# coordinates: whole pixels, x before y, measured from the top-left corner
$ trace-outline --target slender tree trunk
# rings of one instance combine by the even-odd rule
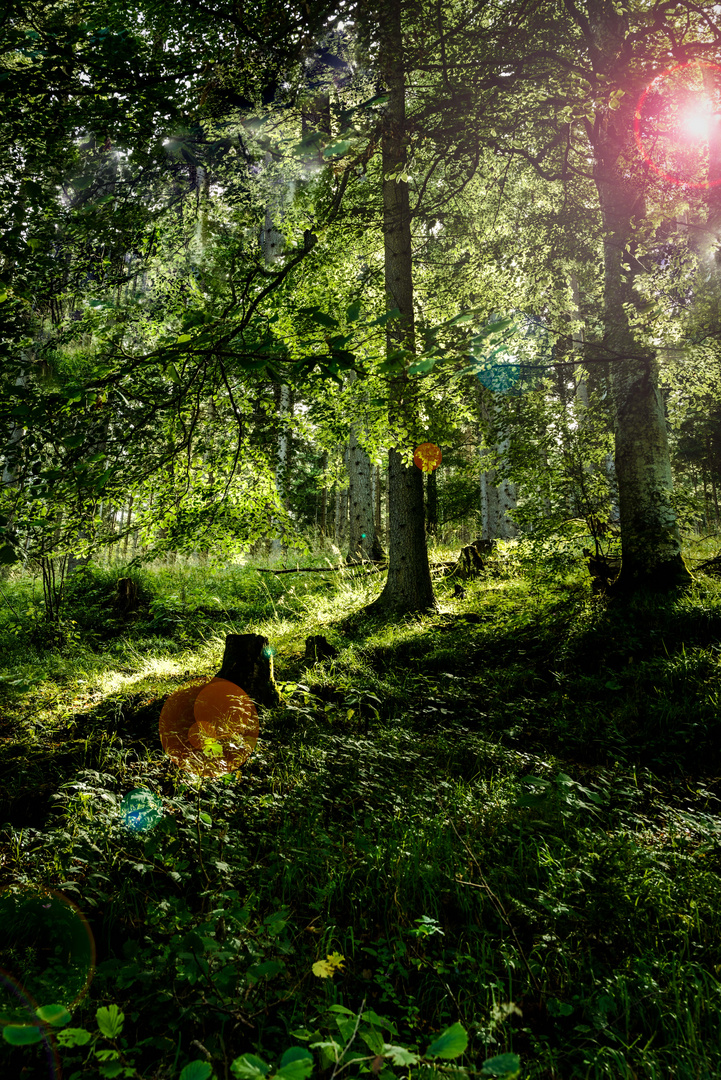
[[[133,506],[134,498],[131,492],[129,499],[127,510],[127,519],[125,523],[126,531],[123,547],[123,558],[126,558],[128,549],[130,534],[130,527],[132,522]]]
[[[438,530],[438,494],[437,473],[435,470],[427,474],[426,481],[426,530],[429,536],[436,537]]]
[[[377,559],[383,557],[383,550],[376,536],[371,462],[367,453],[360,443],[358,437],[358,424],[352,423],[350,429],[347,455],[348,485],[349,539],[347,561],[351,562],[361,559]],[[350,377],[351,383],[356,381],[356,372],[351,372]]]
[[[292,405],[290,388],[284,384],[279,387],[279,404],[278,411],[279,427],[275,479],[279,500],[285,508],[287,502],[286,493],[287,480],[289,469],[290,443],[290,432],[288,424],[288,420],[292,413]],[[278,534],[273,537],[272,550],[275,555],[279,555],[286,550],[284,528],[279,523]]]
[[[407,161],[407,145],[405,103],[405,79],[401,17],[401,0],[390,0],[376,9],[380,41],[380,62],[389,96],[382,139],[383,212],[385,284],[388,308],[399,308],[400,320],[387,323],[387,345],[389,354],[403,348],[409,357],[413,352],[414,324],[411,226],[408,183],[400,178]],[[412,390],[407,373],[408,362],[404,359],[402,372],[392,378],[390,390],[390,419],[393,427],[407,432],[406,460],[398,447],[389,452],[389,521],[388,530],[389,568],[385,587],[371,608],[385,614],[436,609],[429,565],[424,521],[423,474],[413,463],[405,464],[414,449],[412,444],[416,424]]]
[[[509,515],[517,504],[517,485],[510,480],[498,478],[496,469],[484,467],[484,458],[493,453],[502,459],[508,453],[509,439],[502,431],[491,437],[500,439],[494,447],[481,448],[480,498],[481,510],[481,538],[486,539],[507,539],[516,536],[516,528]],[[493,403],[487,404],[482,396],[481,407],[483,417],[487,423],[492,419]],[[491,430],[495,430],[492,423]]]
[[[324,452],[321,459],[321,469],[323,477],[323,485],[321,491],[320,518],[320,537],[324,539],[327,534],[328,489],[326,481],[326,473],[328,462],[328,453]]]

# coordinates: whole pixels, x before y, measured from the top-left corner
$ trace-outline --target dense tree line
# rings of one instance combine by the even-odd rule
[[[0,305],[3,559],[37,559],[57,597],[69,558],[88,556],[109,541],[148,552],[230,552],[275,535],[280,548],[317,532],[334,535],[350,559],[388,557],[388,578],[377,605],[388,612],[434,607],[426,537],[472,513],[485,537],[549,533],[576,519],[621,526],[622,588],[667,587],[686,582],[679,523],[718,520],[718,211],[720,169],[718,28],[713,8],[688,4],[539,4],[358,3],[344,5],[261,3],[245,15],[233,5],[11,4],[2,25],[4,62],[2,301]],[[414,447],[426,440],[441,446],[445,465],[426,479],[413,462]],[[706,102],[713,106],[701,138],[684,136],[684,111]]]

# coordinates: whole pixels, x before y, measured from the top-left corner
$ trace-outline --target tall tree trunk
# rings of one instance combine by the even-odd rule
[[[642,177],[639,173],[633,135],[634,104],[644,84],[628,72],[628,16],[604,0],[588,0],[588,17],[583,27],[594,43],[594,66],[600,74],[617,79],[626,91],[618,111],[603,117],[590,132],[594,151],[594,177],[599,197],[603,231],[604,265],[604,354],[609,358],[614,411],[615,465],[618,484],[622,543],[622,567],[616,590],[630,593],[642,588],[668,588],[688,583],[692,579],[682,559],[680,532],[671,499],[673,486],[664,407],[658,384],[658,365],[654,351],[635,339],[626,308],[637,303],[633,287],[633,272],[624,268],[623,261],[637,267],[633,254],[633,228],[644,216]],[[586,19],[574,11],[575,19]]]
[[[278,437],[275,478],[279,503],[286,507],[286,484],[289,467],[290,434],[286,418],[292,414],[291,390],[287,385],[283,384],[279,387],[278,408]],[[281,258],[284,244],[283,234],[275,226],[273,212],[278,210],[276,205],[266,207],[264,225],[261,236],[261,244],[266,265],[271,266]],[[271,548],[273,554],[277,557],[286,551],[284,528],[281,523],[276,521],[276,533],[273,538]],[[267,165],[271,160],[268,153],[265,160]],[[273,204],[279,204],[280,199],[276,198]]]
[[[658,364],[654,353],[636,342],[625,307],[633,298],[628,274],[622,269],[622,258],[631,238],[636,202],[635,193],[629,192],[623,179],[618,173],[618,154],[609,154],[607,146],[597,147],[596,179],[601,205],[604,234],[604,346],[611,359],[611,386],[614,408],[615,465],[618,486],[622,545],[622,570],[616,586],[618,591],[634,591],[642,587],[667,588],[687,583],[691,577],[682,559],[679,527],[671,499],[673,484],[663,399],[658,386]]]
[[[383,212],[385,287],[388,308],[398,308],[401,319],[387,323],[387,345],[389,354],[401,348],[412,355],[414,342],[414,323],[411,224],[408,183],[399,178],[406,166],[407,148],[401,0],[390,0],[376,8],[380,39],[380,64],[389,95],[382,138]],[[420,468],[405,463],[403,454],[395,447],[389,451],[389,518],[388,531],[389,567],[386,583],[380,595],[371,608],[384,614],[420,611],[437,608],[430,574],[424,521],[423,478]],[[402,372],[390,381],[390,419],[393,427],[408,432],[406,454],[412,453],[416,423],[414,403],[405,359]]]

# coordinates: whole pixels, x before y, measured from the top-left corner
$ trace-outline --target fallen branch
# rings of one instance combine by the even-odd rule
[[[335,567],[322,567],[294,568],[277,570],[268,568],[255,568],[260,572],[279,574],[283,574],[301,572],[334,572],[356,567],[363,567],[372,572],[382,572],[387,569],[387,564],[377,566],[371,559],[363,562],[350,563]]]

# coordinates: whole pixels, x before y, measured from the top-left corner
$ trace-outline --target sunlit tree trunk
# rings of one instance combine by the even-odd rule
[[[326,473],[328,462],[328,454],[324,451],[321,460],[322,484],[320,510],[320,537],[324,539],[327,534],[327,519],[328,497],[328,489],[326,479]]]
[[[509,453],[509,438],[501,431],[492,437],[502,436],[495,445],[481,448],[480,496],[481,516],[481,538],[486,539],[508,539],[516,536],[516,528],[509,515],[517,505],[517,485],[509,479],[498,478],[497,469],[485,467],[484,459],[491,455],[501,460]],[[493,431],[498,426],[494,416],[495,409],[493,401],[487,402],[484,394],[481,400],[481,410],[484,421]]]
[[[599,115],[596,125],[587,127],[594,151],[594,177],[599,197],[603,234],[604,278],[604,328],[603,353],[609,361],[614,412],[615,457],[622,539],[622,568],[616,590],[630,593],[644,587],[666,588],[688,583],[691,577],[682,559],[680,532],[671,499],[673,487],[664,405],[658,383],[658,366],[654,351],[636,339],[627,312],[638,303],[632,285],[637,261],[633,256],[634,225],[644,217],[643,181],[633,137],[634,106],[643,87],[643,80],[629,75],[627,66],[628,22],[625,12],[604,0],[588,0],[588,19],[572,8],[592,50],[594,67],[600,75],[622,79],[626,95],[612,115]]]
[[[622,568],[617,587],[619,591],[632,591],[645,586],[664,588],[687,583],[691,577],[682,559],[680,531],[671,499],[673,485],[664,406],[658,383],[658,364],[653,352],[635,340],[625,306],[634,300],[629,273],[621,263],[631,240],[634,217],[641,210],[637,193],[622,177],[620,159],[623,146],[613,146],[611,136],[597,144],[595,177],[600,199],[604,234],[604,351],[610,360],[611,386],[614,408],[615,460],[622,540]]]
[[[387,345],[389,353],[401,348],[412,354],[414,338],[412,253],[408,183],[399,178],[407,162],[405,83],[400,0],[392,0],[376,8],[380,45],[380,64],[389,96],[382,138],[383,214],[385,287],[388,307],[400,309],[400,320],[387,323]],[[413,463],[407,464],[400,449],[392,448],[389,453],[388,530],[389,567],[386,585],[372,608],[386,614],[427,610],[436,607],[429,566],[424,519],[423,474]],[[406,361],[401,372],[390,381],[390,416],[392,424],[406,433],[406,453],[411,453],[415,424],[415,412]]]

